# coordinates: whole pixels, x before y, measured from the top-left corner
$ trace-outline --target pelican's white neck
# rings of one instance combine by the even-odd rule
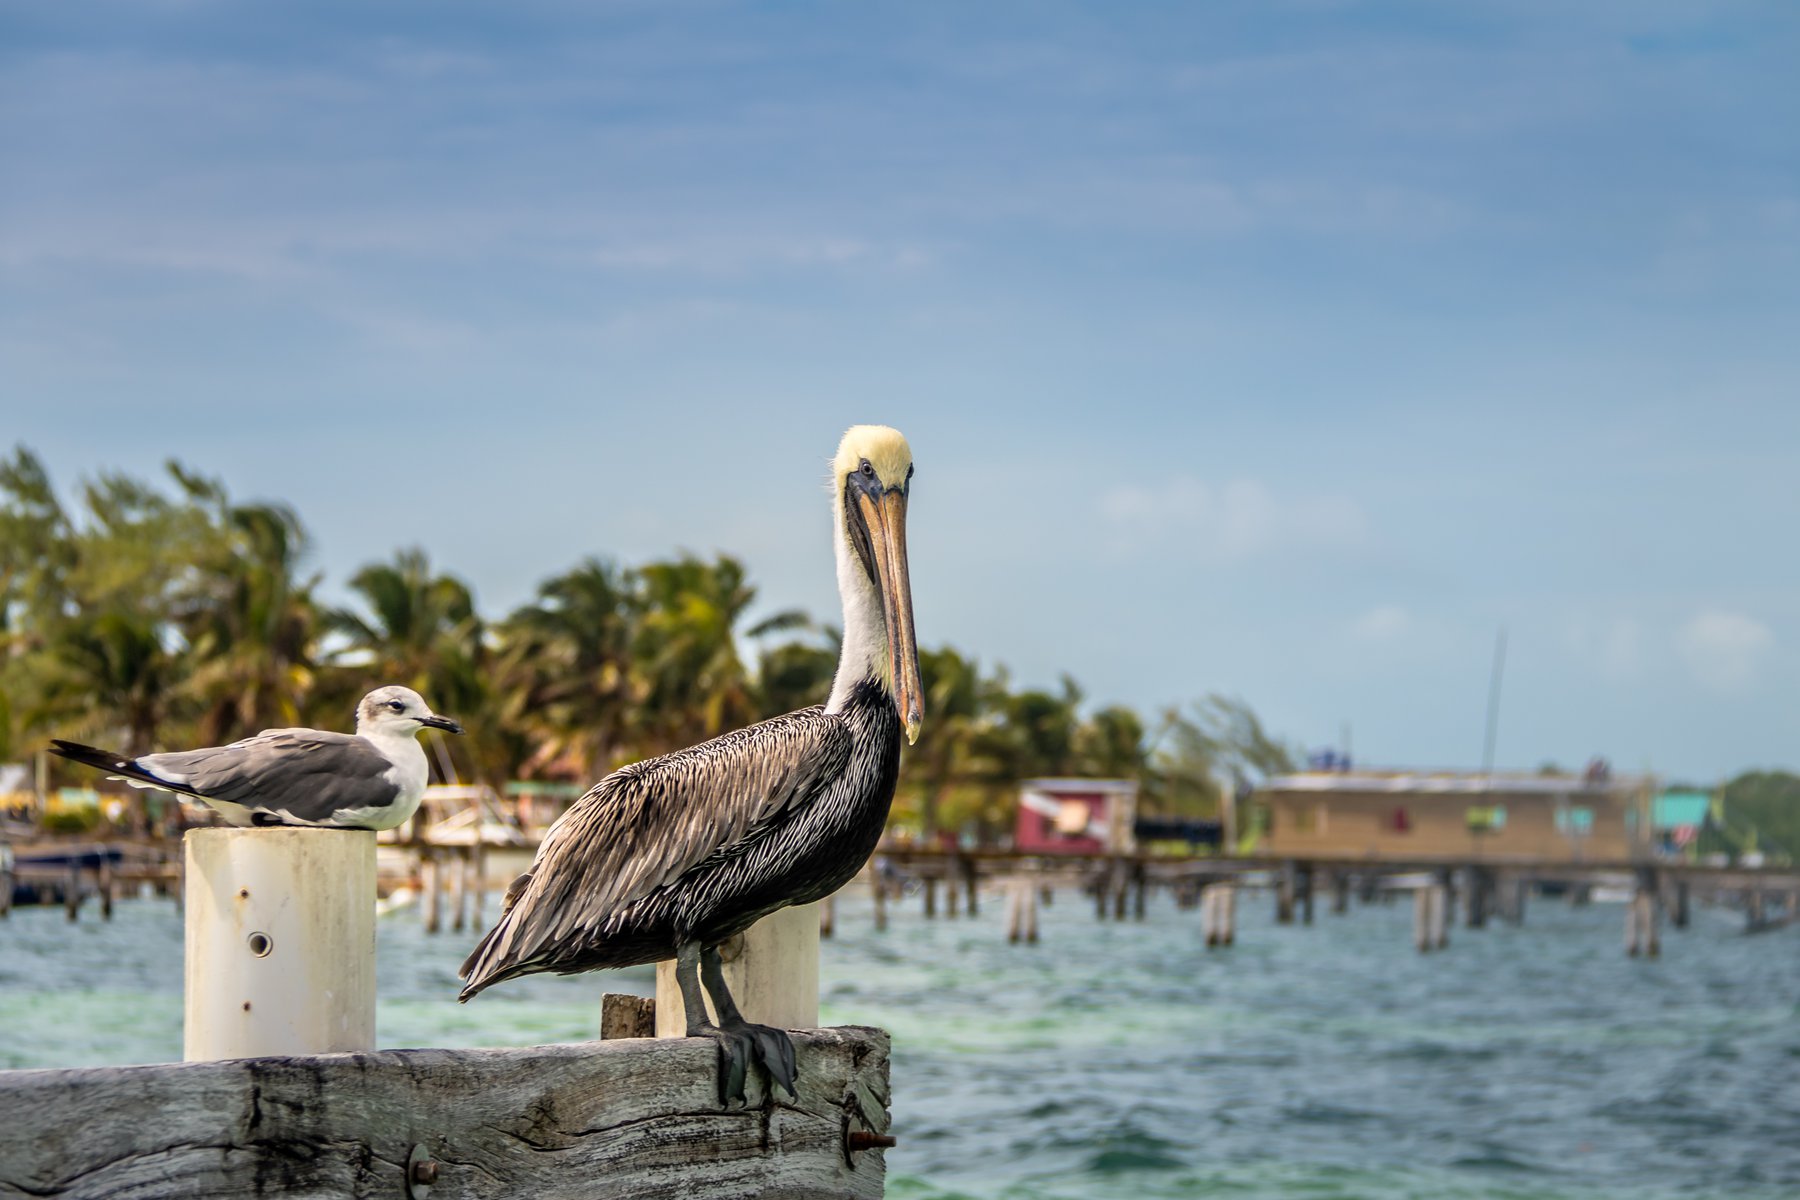
[[[842,711],[856,685],[866,679],[881,680],[891,693],[892,686],[887,634],[881,600],[850,540],[841,488],[834,499],[834,536],[837,579],[843,611],[841,656],[825,711],[831,713]]]

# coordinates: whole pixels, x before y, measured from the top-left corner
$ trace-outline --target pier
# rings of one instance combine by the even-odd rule
[[[1554,895],[1574,904],[1589,903],[1596,888],[1627,892],[1625,950],[1630,955],[1658,956],[1662,924],[1685,930],[1697,903],[1742,910],[1746,935],[1770,931],[1800,919],[1800,867],[1706,865],[1664,860],[1579,862],[1458,856],[1379,859],[1324,856],[1185,856],[1138,854],[1038,854],[1004,850],[950,850],[888,846],[875,856],[883,869],[865,873],[877,895],[877,924],[884,923],[905,890],[917,892],[921,916],[957,918],[959,896],[968,915],[976,914],[983,890],[1007,896],[1007,936],[1012,941],[1038,895],[1062,888],[1087,895],[1099,920],[1142,919],[1151,891],[1168,892],[1178,907],[1200,909],[1201,936],[1210,947],[1235,941],[1235,908],[1242,891],[1268,892],[1278,924],[1314,925],[1321,892],[1332,917],[1348,915],[1353,897],[1366,903],[1408,893],[1415,904],[1415,945],[1423,952],[1445,949],[1458,914],[1466,928],[1479,931],[1491,922],[1524,925],[1530,897]]]
[[[818,1028],[818,914],[811,907],[782,910],[722,948],[745,1015],[791,1029],[798,1063],[797,1095],[771,1089],[762,1071],[751,1071],[741,1103],[723,1100],[714,1042],[685,1036],[673,985],[663,1006],[648,998],[607,996],[594,1006],[596,1042],[496,1049],[375,1049],[377,840],[366,831],[208,828],[188,832],[180,857],[136,881],[169,883],[183,900],[186,964],[184,1062],[125,1067],[0,1071],[0,1200],[42,1196],[179,1200],[194,1196],[379,1197],[731,1200],[754,1195],[832,1199],[881,1196],[889,1136],[888,1036],[872,1027]],[[96,886],[109,901],[127,863],[151,860],[144,846],[67,844],[57,852],[12,856],[0,878],[10,896],[15,877],[67,888],[71,916]],[[479,847],[419,854],[427,873],[475,902],[456,910],[479,920],[483,857]]]

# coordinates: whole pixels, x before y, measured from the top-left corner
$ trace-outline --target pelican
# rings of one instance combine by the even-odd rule
[[[435,714],[415,690],[392,684],[370,692],[358,703],[355,735],[304,728],[270,729],[225,746],[131,757],[73,742],[53,739],[50,752],[101,770],[138,788],[160,788],[203,801],[236,827],[279,825],[382,830],[398,827],[416,811],[428,779],[428,763],[416,733],[428,727],[461,734],[462,728],[455,720]]]
[[[721,1103],[744,1099],[744,1077],[752,1058],[793,1095],[796,1060],[787,1032],[745,1021],[725,985],[718,946],[774,910],[823,899],[851,879],[871,854],[884,828],[897,779],[902,733],[911,744],[924,721],[904,532],[913,462],[906,439],[890,427],[857,425],[846,432],[833,460],[834,551],[844,624],[840,659],[827,702],[728,733],[687,749],[625,766],[597,783],[550,828],[531,867],[508,888],[501,917],[461,967],[463,1002],[502,980],[537,972],[571,973],[675,959],[688,1037],[711,1037],[718,1045]],[[704,984],[719,1019],[709,1020],[701,989]]]

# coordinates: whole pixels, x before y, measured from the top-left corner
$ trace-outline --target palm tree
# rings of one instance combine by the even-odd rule
[[[638,694],[630,655],[639,605],[634,574],[592,557],[570,571],[540,583],[535,601],[516,610],[499,629],[496,677],[496,714],[503,729],[524,734],[530,748],[516,765],[528,772],[545,769],[579,778],[594,778],[625,760]]]
[[[1128,707],[1115,705],[1100,709],[1081,722],[1075,734],[1074,756],[1078,774],[1102,778],[1141,779],[1147,762],[1144,725],[1137,713]]]
[[[690,554],[675,560],[647,564],[638,571],[643,604],[632,646],[634,670],[643,687],[639,731],[642,751],[653,753],[691,744],[751,721],[757,712],[753,687],[737,649],[737,626],[756,596],[740,561],[721,554],[710,564]],[[805,622],[804,614],[784,611],[748,631],[753,636]]]
[[[131,757],[155,750],[158,731],[170,716],[174,705],[174,684],[180,668],[178,657],[169,649],[157,624],[137,612],[113,610],[81,613],[60,623],[49,637],[38,682],[38,709],[31,717],[33,723],[54,727],[73,737],[105,737],[122,741],[122,753]]]
[[[919,659],[926,711],[929,716],[916,746],[907,754],[906,769],[918,782],[918,815],[921,838],[928,843],[935,838],[941,816],[955,786],[971,774],[970,758],[983,709],[984,691],[978,663],[948,646],[920,652]]]
[[[299,578],[296,568],[307,552],[308,539],[297,515],[285,505],[226,506],[218,540],[190,588],[181,620],[192,654],[193,672],[185,688],[202,706],[197,740],[215,745],[266,727],[300,723],[302,704],[311,686],[321,620],[311,593],[320,577]]]
[[[823,641],[794,640],[763,648],[760,653],[756,681],[759,712],[762,717],[772,717],[823,702],[829,694],[841,651],[841,633],[833,627],[822,627]]]
[[[434,574],[425,551],[414,548],[398,552],[391,562],[366,565],[351,578],[348,586],[363,601],[364,611],[338,608],[325,614],[324,627],[342,640],[335,653],[337,669],[317,693],[348,713],[364,689],[379,683],[399,683],[419,691],[436,710],[459,716],[471,733],[460,749],[479,763],[493,748],[493,723],[480,720],[488,693],[484,673],[486,655],[481,624],[468,586],[455,576]]]

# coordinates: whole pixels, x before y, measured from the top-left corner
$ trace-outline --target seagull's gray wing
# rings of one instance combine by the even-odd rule
[[[383,809],[393,803],[400,789],[386,777],[394,765],[367,740],[353,735],[307,729],[273,729],[227,746],[147,755],[137,760],[138,764],[205,799],[218,800],[277,817],[317,823],[329,822],[339,810]]]
[[[734,856],[813,798],[847,767],[852,736],[842,719],[815,706],[732,732],[691,748],[624,767],[596,784],[549,830],[530,869],[508,888],[503,916],[464,965],[465,998],[520,965],[606,935],[609,921],[631,904],[668,885],[709,858]]]

